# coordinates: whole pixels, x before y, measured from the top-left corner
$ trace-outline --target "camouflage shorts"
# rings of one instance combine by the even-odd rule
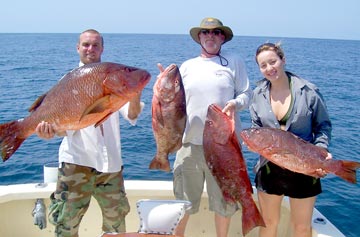
[[[129,213],[130,209],[129,203],[125,192],[122,171],[115,173],[101,173],[92,168],[66,163],[62,163],[61,169],[59,167],[57,186],[56,190],[51,196],[51,203],[49,209],[49,222],[55,225],[55,235],[58,237],[77,237],[80,222],[88,208],[92,196],[96,199],[102,211],[103,217],[103,224],[102,228],[105,233],[118,233],[125,232],[125,216]]]

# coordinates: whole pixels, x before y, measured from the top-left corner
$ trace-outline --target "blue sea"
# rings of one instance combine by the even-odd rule
[[[360,131],[360,99],[359,95],[360,87],[360,41],[343,40],[237,36],[223,46],[223,51],[228,50],[239,54],[244,58],[252,88],[261,76],[254,60],[254,54],[258,45],[265,42],[281,42],[285,51],[287,63],[287,69],[316,84],[325,98],[333,125],[333,135],[330,147],[334,159],[360,161],[359,135]],[[63,75],[78,65],[78,55],[75,49],[79,34],[0,34],[0,124],[28,116],[28,109],[37,97],[49,90]],[[180,64],[186,59],[198,56],[200,47],[187,35],[123,34],[104,34],[105,48],[102,60],[120,63],[143,68],[151,73],[152,79],[143,91],[142,98],[146,105],[136,126],[131,126],[121,119],[121,131],[123,158],[125,165],[125,179],[172,180],[172,174],[159,171],[149,171],[148,166],[155,153],[156,148],[151,126],[151,109],[152,87],[159,71],[156,64],[160,63],[166,66],[172,63]],[[333,175],[328,175],[323,181],[323,193],[318,196],[316,207],[348,237],[358,237],[360,233],[360,184],[351,184]],[[34,135],[27,139],[14,155],[8,161],[0,163],[0,185],[43,182],[43,164],[57,161],[57,151],[61,140],[57,138],[50,140],[42,140]],[[244,155],[247,161],[250,176],[253,181],[252,169],[258,156],[244,148]],[[244,110],[241,114],[244,129],[250,126],[249,112]],[[174,155],[170,155],[170,161],[174,162]],[[360,177],[357,173],[357,180],[360,181]]]

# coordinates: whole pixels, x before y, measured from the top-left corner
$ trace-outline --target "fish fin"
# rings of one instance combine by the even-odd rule
[[[360,168],[360,164],[359,162],[351,161],[347,161],[341,160],[341,169],[335,172],[334,173],[343,179],[351,183],[355,184],[357,183],[356,176],[356,169]]]
[[[249,197],[251,198],[242,209],[242,228],[243,236],[245,236],[254,228],[258,226],[266,227],[264,226],[266,226],[262,216],[259,211],[255,203],[252,198],[253,197]]]
[[[28,110],[30,112],[32,112],[36,110],[41,104],[45,97],[46,97],[47,93],[44,94],[38,97],[30,107]]]
[[[105,116],[94,125],[96,127],[97,127],[103,123],[112,113],[109,113]]]
[[[162,113],[162,107],[160,102],[158,101],[157,100],[157,105],[154,106],[153,104],[152,109],[152,118],[154,118],[158,124],[159,125],[162,127],[166,126],[165,125],[165,123]]]
[[[232,135],[231,141],[234,145],[235,149],[237,149],[238,153],[239,154],[240,154],[242,158],[245,165],[246,167],[246,161],[247,160],[243,159],[243,156],[241,144],[238,139],[235,132],[233,132]],[[248,190],[252,193],[253,191],[251,182],[249,178],[247,179],[246,180],[246,190]]]
[[[84,117],[89,114],[100,113],[102,113],[110,107],[109,105],[111,104],[110,99],[110,95],[105,95],[107,96],[101,97],[101,98],[97,100],[84,111],[80,119],[80,120]]]
[[[20,146],[26,138],[26,137],[21,136],[20,126],[19,125],[19,121],[13,121],[8,123],[2,124],[0,126],[0,144],[1,154],[3,161],[5,161],[9,159],[12,155]]]
[[[159,159],[156,155],[151,162],[149,166],[149,169],[153,169],[162,170],[168,172],[170,172],[171,168],[170,170],[170,163],[168,159]]]

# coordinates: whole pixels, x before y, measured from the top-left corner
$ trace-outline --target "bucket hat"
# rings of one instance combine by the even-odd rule
[[[190,34],[194,41],[200,44],[199,35],[198,37],[199,32],[203,29],[210,29],[208,30],[217,29],[221,29],[224,33],[225,38],[224,43],[225,43],[231,40],[233,36],[233,34],[232,30],[228,26],[224,26],[222,22],[219,19],[210,17],[205,17],[201,22],[199,27],[194,27],[190,29]]]

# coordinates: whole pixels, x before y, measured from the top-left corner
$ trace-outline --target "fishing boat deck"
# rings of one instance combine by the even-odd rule
[[[45,185],[30,183],[32,184],[20,184],[16,185],[0,186],[0,226],[0,236],[7,236],[18,237],[28,236],[45,237],[54,235],[54,228],[49,222],[46,229],[40,230],[34,223],[31,213],[34,207],[36,199],[40,198],[44,199],[45,204],[48,208],[50,195],[55,189],[55,183],[50,183]],[[141,199],[174,199],[171,181],[125,180],[125,186],[131,207],[131,211],[126,218],[127,231],[133,233],[137,232],[139,228],[139,218],[136,209],[136,202]],[[215,226],[211,224],[214,220],[213,215],[209,211],[206,192],[204,192],[199,213],[192,215],[189,221],[186,232],[186,236],[197,237],[211,237],[215,236]],[[80,236],[100,236],[102,223],[101,212],[95,200],[92,200],[91,204],[87,212],[82,221],[80,228]],[[316,209],[314,209],[313,221],[313,237],[345,237],[333,224]],[[281,218],[279,236],[285,237],[290,236],[289,229],[289,205],[285,198],[281,212]],[[242,236],[241,221],[241,211],[238,211],[233,217],[231,223],[229,237]],[[254,228],[246,237],[253,237],[257,236],[258,228]],[[254,196],[255,201],[257,201],[255,194]]]
[[[135,233],[126,233],[122,234],[114,234],[116,235],[111,234],[107,234],[102,237],[177,237],[174,235],[166,235],[151,234]]]

